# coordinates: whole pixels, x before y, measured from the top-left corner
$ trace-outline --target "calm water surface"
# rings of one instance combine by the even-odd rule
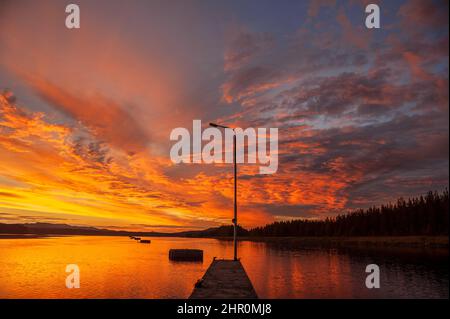
[[[201,278],[214,256],[229,259],[232,255],[232,243],[213,239],[151,238],[151,244],[140,244],[126,237],[69,236],[64,237],[17,239],[0,239],[0,298],[188,298],[196,281]],[[372,250],[303,249],[287,250],[266,243],[240,242],[239,249],[242,262],[260,298],[449,298],[448,250],[423,251],[416,249]],[[204,250],[204,263],[170,262],[167,251],[172,248],[196,248]],[[372,263],[379,264],[381,272],[381,288],[368,290],[365,286],[365,266]],[[67,264],[77,264],[80,269],[81,285],[80,289],[66,289],[65,284]]]

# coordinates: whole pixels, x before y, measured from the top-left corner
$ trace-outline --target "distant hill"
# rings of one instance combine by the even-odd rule
[[[178,235],[176,236],[185,237],[226,237],[233,236],[233,230],[234,230],[232,225],[228,225],[226,226],[222,226],[213,228],[209,228],[204,230],[196,231],[187,231],[175,233]],[[238,236],[247,236],[249,235],[249,231],[239,226],[238,227],[238,233],[237,231]]]
[[[24,234],[67,235],[97,235],[120,236],[136,235],[137,236],[164,236],[169,234],[153,232],[139,232],[117,231],[85,226],[76,226],[65,224],[39,223],[12,224],[0,223],[0,234]]]
[[[178,237],[225,237],[233,235],[233,226],[222,226],[215,228],[209,228],[205,230],[195,231],[186,231],[173,233],[151,232],[140,232],[118,231],[85,226],[76,226],[65,224],[41,223],[8,224],[5,223],[0,223],[0,234],[27,234],[50,235],[92,235],[115,236],[145,236]],[[244,236],[248,235],[248,231],[238,226],[238,236]]]

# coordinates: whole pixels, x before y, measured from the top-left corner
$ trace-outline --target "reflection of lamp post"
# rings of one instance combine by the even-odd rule
[[[231,129],[233,130],[233,152],[234,174],[234,217],[232,221],[233,223],[234,229],[233,233],[234,251],[234,260],[237,260],[237,172],[236,151],[236,134],[233,128],[213,123],[210,123],[210,126],[218,128]]]

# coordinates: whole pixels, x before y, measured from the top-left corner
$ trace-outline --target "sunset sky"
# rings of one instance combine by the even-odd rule
[[[338,1],[328,0],[306,1],[75,1],[81,8],[81,29],[65,28],[67,1],[4,1],[0,2],[0,94],[0,222],[50,222],[134,230],[174,231],[205,228],[231,223],[233,193],[231,164],[172,164],[169,155],[171,130],[177,127],[192,128],[193,119],[241,127],[271,127],[279,129],[279,165],[276,175],[260,175],[256,165],[240,165],[239,170],[239,223],[248,228],[277,220],[297,218],[319,218],[392,201],[401,196],[416,196],[431,190],[442,190],[449,185],[449,41],[448,1]],[[381,10],[381,29],[367,29],[364,24],[366,3],[379,3]]]

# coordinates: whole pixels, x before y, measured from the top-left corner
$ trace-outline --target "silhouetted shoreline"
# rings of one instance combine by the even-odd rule
[[[0,234],[0,239],[29,239],[44,238],[55,237],[59,237],[60,235],[41,234]]]

